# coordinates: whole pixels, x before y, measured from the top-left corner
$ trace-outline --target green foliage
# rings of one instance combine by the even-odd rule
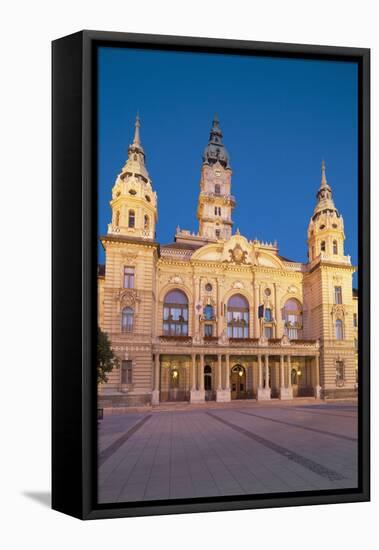
[[[97,383],[108,382],[107,374],[113,370],[113,368],[119,368],[119,361],[113,352],[111,348],[111,344],[107,334],[98,327],[97,350]]]

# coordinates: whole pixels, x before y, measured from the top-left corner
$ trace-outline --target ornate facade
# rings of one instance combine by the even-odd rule
[[[353,296],[352,275],[355,269],[344,252],[344,231],[343,218],[335,206],[323,163],[319,190],[308,228],[308,263],[291,261],[281,256],[277,244],[250,240],[233,229],[232,215],[237,201],[231,193],[232,171],[218,119],[214,119],[208,144],[203,154],[197,215],[199,226],[197,234],[178,227],[173,244],[160,245],[154,237],[158,216],[157,196],[146,168],[145,155],[140,138],[140,122],[137,116],[134,139],[128,150],[128,158],[112,189],[112,216],[107,235],[100,237],[106,256],[105,266],[98,266],[98,324],[109,336],[114,350],[120,360],[120,368],[114,370],[99,391],[102,406],[127,406],[168,401],[202,402],[207,400],[228,401],[232,399],[294,399],[298,397],[339,397],[355,395],[357,375],[357,295]]]

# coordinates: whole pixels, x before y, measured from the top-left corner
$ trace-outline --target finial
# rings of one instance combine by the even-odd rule
[[[217,113],[216,112],[214,113],[213,122],[218,123],[219,123],[219,118]]]
[[[325,162],[326,161],[322,160],[321,169],[321,187],[325,187],[327,185],[326,172],[326,167]]]
[[[139,112],[137,111],[136,119],[135,123],[135,127],[134,142],[132,142],[136,145],[140,145],[140,123]]]
[[[237,228],[236,233],[236,235],[240,235],[240,230],[241,229]]]

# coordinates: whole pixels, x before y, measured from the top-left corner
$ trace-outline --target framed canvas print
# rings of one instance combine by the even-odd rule
[[[365,49],[85,31],[53,41],[53,508],[83,519],[360,501],[369,500],[369,51]]]

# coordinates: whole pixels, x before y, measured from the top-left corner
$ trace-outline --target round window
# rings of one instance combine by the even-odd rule
[[[136,195],[136,191],[134,189],[130,189],[129,192],[130,195]]]
[[[208,282],[205,286],[205,290],[208,292],[212,291],[212,285],[209,283]]]
[[[145,199],[149,202],[151,202],[151,199],[149,195],[145,195]]]
[[[271,294],[271,290],[268,288],[266,288],[264,292],[266,296],[270,296]]]

